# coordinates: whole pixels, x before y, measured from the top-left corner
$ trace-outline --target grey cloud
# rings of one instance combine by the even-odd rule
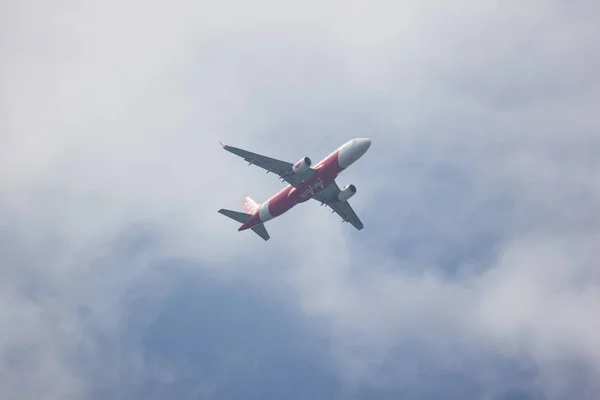
[[[29,343],[41,343],[31,357],[58,376],[49,385],[44,370],[27,376],[33,399],[41,390],[57,397],[82,390],[85,383],[61,358],[71,351],[59,326],[73,326],[94,347],[86,326],[114,335],[122,312],[120,301],[129,289],[154,278],[151,262],[175,255],[200,261],[228,279],[240,275],[285,288],[313,323],[329,332],[343,375],[368,382],[375,374],[370,360],[387,359],[407,340],[436,350],[439,363],[464,358],[471,362],[481,350],[503,357],[531,358],[538,369],[538,385],[548,398],[561,398],[573,392],[592,397],[593,383],[578,389],[573,376],[562,374],[566,358],[597,369],[600,362],[594,313],[599,300],[596,267],[599,226],[598,133],[597,28],[594,2],[570,3],[535,1],[517,8],[489,2],[437,2],[426,7],[417,2],[303,3],[301,7],[276,2],[203,4],[183,1],[162,6],[133,1],[54,5],[20,2],[0,11],[0,114],[3,120],[0,141],[0,205],[6,248],[17,242],[22,249],[4,260],[6,316],[22,318],[0,344],[3,355]],[[370,136],[374,143],[367,157],[340,179],[357,184],[359,193],[352,202],[368,228],[357,234],[318,207],[302,207],[272,224],[273,240],[267,248],[214,212],[223,205],[235,209],[245,194],[263,201],[280,183],[220,151],[218,139],[283,159],[320,156],[352,136]],[[116,251],[110,244],[138,220],[162,233],[127,268],[98,269],[97,262]],[[51,292],[31,303],[31,286]],[[485,383],[504,389],[506,374]],[[50,343],[42,342],[39,333],[50,330]]]

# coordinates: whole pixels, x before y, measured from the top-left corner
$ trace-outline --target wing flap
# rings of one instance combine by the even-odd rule
[[[343,222],[348,222],[352,225],[358,230],[361,230],[365,227],[354,211],[348,202],[349,201],[342,201],[344,202],[339,202],[328,204],[333,210],[335,212],[343,219]]]
[[[314,197],[314,199],[332,208],[333,212],[337,213],[342,218],[343,222],[348,222],[354,226],[357,230],[361,230],[365,227],[357,215],[351,206],[348,201],[339,201],[337,197],[341,190],[335,181]]]
[[[221,142],[221,146],[227,151],[232,153],[242,158],[250,164],[248,165],[255,165],[263,169],[268,173],[270,172],[275,174],[288,183],[295,187],[297,187],[312,176],[316,171],[311,168],[301,174],[295,174],[292,170],[293,164],[288,162],[276,159],[255,153],[242,149],[227,145]]]

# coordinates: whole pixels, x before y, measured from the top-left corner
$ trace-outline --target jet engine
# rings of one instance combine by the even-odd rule
[[[338,195],[338,199],[343,202],[343,201],[347,201],[349,199],[355,194],[357,190],[355,186],[353,184],[345,186],[343,189],[342,188]]]
[[[299,174],[303,173],[304,172],[309,169],[312,163],[311,159],[308,157],[304,157],[295,164],[293,165],[292,169],[294,173]]]

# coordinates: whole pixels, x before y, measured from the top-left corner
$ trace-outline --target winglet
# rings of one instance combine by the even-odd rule
[[[219,141],[222,148],[225,148],[226,145],[221,141]]]

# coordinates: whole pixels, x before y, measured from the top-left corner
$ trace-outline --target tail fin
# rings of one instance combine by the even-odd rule
[[[245,213],[253,215],[258,209],[260,205],[260,204],[251,198],[249,197],[245,197],[244,200],[244,208],[243,208]]]

